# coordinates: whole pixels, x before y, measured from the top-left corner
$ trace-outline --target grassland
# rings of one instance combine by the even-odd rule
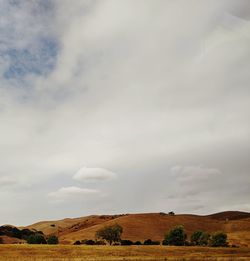
[[[73,246],[59,245],[55,246],[41,245],[0,245],[0,261],[34,261],[102,261],[128,260],[139,261],[150,261],[173,260],[246,260],[250,260],[250,248],[219,248],[197,247],[181,247],[159,246],[111,246]]]

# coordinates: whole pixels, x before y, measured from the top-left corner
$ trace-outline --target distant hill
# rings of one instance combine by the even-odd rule
[[[219,220],[227,220],[225,219],[232,220],[236,220],[241,219],[248,218],[250,217],[250,213],[246,212],[236,211],[223,211],[225,212],[221,212],[213,214],[206,216],[208,217]]]
[[[77,240],[90,239],[94,239],[97,230],[104,226],[119,223],[123,228],[122,239],[138,240],[143,241],[149,238],[153,240],[162,240],[165,233],[175,226],[180,224],[184,226],[189,237],[195,230],[203,230],[212,233],[218,231],[225,231],[228,235],[230,244],[234,244],[244,246],[250,246],[250,213],[235,211],[228,211],[205,216],[185,214],[177,215],[170,215],[163,213],[130,214],[122,215],[95,215],[78,218],[71,218],[55,221],[45,221],[36,223],[29,226],[26,228],[41,231],[46,235],[55,234],[59,236],[60,243],[65,244],[72,244]]]

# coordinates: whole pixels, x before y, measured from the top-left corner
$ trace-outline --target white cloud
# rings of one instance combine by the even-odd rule
[[[81,188],[73,186],[69,187],[63,187],[54,192],[49,193],[49,197],[56,199],[62,200],[67,199],[74,198],[91,195],[95,195],[99,193],[99,191],[94,189],[85,188]]]
[[[116,177],[116,175],[115,173],[105,169],[101,168],[96,168],[82,167],[81,169],[77,171],[75,175],[73,177],[74,180],[81,181],[95,181],[112,179]]]

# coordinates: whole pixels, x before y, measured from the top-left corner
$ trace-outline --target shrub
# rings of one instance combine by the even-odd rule
[[[171,230],[170,230],[168,234],[166,234],[164,239],[163,242],[164,245],[170,245],[181,246],[185,245],[185,243],[187,236],[183,226],[179,225],[180,226],[177,226]]]
[[[81,245],[81,242],[78,240],[74,242],[74,245]]]
[[[201,231],[195,231],[191,236],[191,243],[192,245],[196,245],[203,246],[208,245],[209,240],[210,236],[207,232]]]
[[[133,245],[133,242],[130,240],[121,240],[121,245],[125,245],[123,246],[128,245]]]
[[[95,241],[90,239],[91,240],[86,240],[85,243],[87,245],[95,245]]]
[[[123,231],[122,227],[119,225],[118,224],[111,226],[107,226],[98,230],[96,233],[96,237],[105,240],[106,240],[111,246],[113,242],[114,243],[120,242],[121,238],[121,235]]]
[[[143,245],[151,245],[152,244],[152,240],[150,239],[148,239],[144,241]]]
[[[223,232],[216,232],[218,233],[214,233],[211,238],[210,245],[213,247],[227,247],[228,245],[227,238],[227,234]]]
[[[30,244],[47,244],[47,242],[43,235],[38,233],[36,234],[30,235],[27,239],[27,243]]]
[[[160,241],[152,241],[152,245],[160,245]]]
[[[49,237],[47,240],[47,243],[51,245],[54,245],[59,243],[58,237],[54,235],[50,236]]]
[[[95,243],[95,245],[106,245],[105,241],[101,240],[96,240]]]
[[[146,239],[148,240],[145,240],[143,244],[146,245],[160,245],[160,242],[158,241],[153,241],[150,239]]]
[[[135,244],[133,245],[142,245],[141,241],[137,241],[133,243]]]

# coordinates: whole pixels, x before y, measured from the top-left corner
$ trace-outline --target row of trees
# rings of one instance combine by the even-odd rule
[[[177,226],[171,230],[166,234],[164,239],[162,243],[164,245],[169,245],[182,246],[186,245],[205,246],[220,247],[224,247],[228,246],[227,238],[227,234],[223,232],[217,232],[211,235],[208,233],[204,231],[200,230],[194,232],[191,236],[191,240],[187,242],[187,235],[183,226]]]
[[[27,243],[30,244],[48,244],[52,245],[57,244],[59,243],[58,238],[57,236],[52,235],[50,236],[46,239],[43,234],[37,233],[35,234],[30,235],[27,239]]]
[[[170,230],[165,236],[163,241],[162,241],[162,245],[187,246],[205,246],[220,247],[224,247],[228,246],[227,238],[227,234],[223,232],[218,232],[211,235],[203,230],[195,231],[191,236],[190,241],[187,240],[187,235],[183,226],[180,225]],[[94,245],[94,244],[98,245],[102,244],[106,242],[111,245],[144,245],[160,245],[161,243],[160,241],[153,241],[150,239],[145,240],[142,244],[140,241],[133,242],[130,240],[122,240],[121,237],[123,229],[120,225],[116,224],[117,225],[103,227],[96,232],[96,239],[102,239],[98,241],[90,240],[76,241],[75,244],[85,244]]]

